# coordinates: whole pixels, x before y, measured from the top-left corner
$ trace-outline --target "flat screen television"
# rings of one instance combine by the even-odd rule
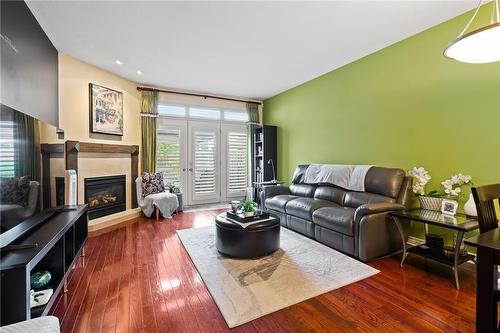
[[[42,210],[41,177],[40,129],[52,127],[54,133],[58,124],[58,52],[49,39],[24,1],[1,1],[0,40],[1,45],[0,134],[0,248],[4,247],[27,231],[36,226],[48,213]]]
[[[41,150],[40,133],[43,127],[44,131],[51,130],[56,131],[55,127],[40,121],[35,118],[1,104],[0,117],[0,234],[10,230],[29,218],[41,213],[43,205],[41,193]]]

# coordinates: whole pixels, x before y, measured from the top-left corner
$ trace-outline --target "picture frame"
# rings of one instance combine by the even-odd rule
[[[119,91],[92,83],[89,83],[89,101],[90,115],[89,124],[91,133],[96,133],[120,136],[123,136],[123,93]]]
[[[444,199],[442,202],[441,207],[441,211],[443,214],[450,215],[454,216],[456,214],[458,206],[458,202],[453,200]]]

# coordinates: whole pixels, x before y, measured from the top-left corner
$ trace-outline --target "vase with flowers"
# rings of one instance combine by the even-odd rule
[[[450,198],[458,200],[463,193],[462,187],[468,186],[468,187],[472,186],[472,177],[469,175],[464,175],[460,173],[459,174],[453,175],[441,183],[444,189],[445,194]],[[464,206],[464,212],[468,215],[473,216],[477,216],[475,204],[471,193],[468,200]]]
[[[425,168],[421,167],[414,167],[408,171],[408,174],[414,178],[414,182],[412,186],[412,190],[415,195],[419,198],[421,208],[428,210],[440,211],[441,208],[442,198],[443,195],[437,190],[432,190],[426,193],[425,188],[428,183],[432,178],[429,173]]]

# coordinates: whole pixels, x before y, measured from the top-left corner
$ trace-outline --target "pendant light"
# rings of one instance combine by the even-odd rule
[[[475,18],[481,6],[481,0],[471,19],[455,41],[448,45],[444,51],[445,56],[461,62],[478,64],[481,63],[488,63],[500,61],[500,17],[499,0],[493,0],[494,4],[492,7],[492,19],[491,24],[485,26],[470,32],[465,33]]]

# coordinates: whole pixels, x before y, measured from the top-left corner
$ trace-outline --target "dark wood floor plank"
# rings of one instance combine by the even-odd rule
[[[176,234],[176,230],[213,225],[214,217],[224,210],[211,210],[176,214],[174,218],[157,221],[151,219],[139,218],[121,227],[90,238],[85,246],[87,256],[78,260],[68,279],[69,293],[57,295],[55,304],[50,312],[61,319],[61,332],[238,332],[420,332],[474,332],[475,322],[475,270],[473,265],[464,265],[460,270],[461,291],[455,290],[449,268],[429,262],[427,266],[421,258],[410,255],[402,269],[399,265],[399,256],[372,261],[370,265],[380,270],[379,274],[262,317],[233,329],[229,329],[194,265]]]

